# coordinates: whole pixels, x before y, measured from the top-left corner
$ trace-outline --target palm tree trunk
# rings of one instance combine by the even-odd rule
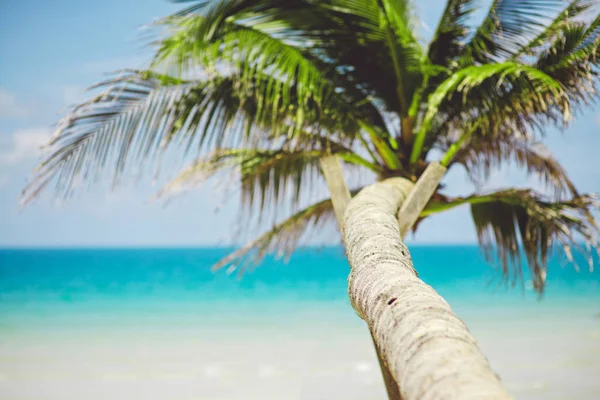
[[[368,325],[377,347],[381,359],[398,385],[401,398],[405,400],[481,400],[490,399],[498,400],[511,398],[492,369],[465,325],[452,311],[448,303],[429,286],[419,279],[411,260],[409,252],[402,240],[396,213],[413,187],[411,182],[402,178],[393,178],[367,187],[351,200],[345,212],[343,234],[351,270],[349,278],[349,293],[352,304],[359,315]]]
[[[388,400],[402,400],[400,393],[398,384],[392,375],[381,354],[378,348],[375,338],[371,332],[372,340],[375,350],[386,390],[388,396]]]
[[[340,161],[336,156],[331,155],[324,157],[320,160],[321,167],[330,192],[333,206],[341,231],[343,228],[343,219],[348,205],[351,199],[351,196],[345,180],[341,166]],[[378,350],[374,336],[371,335],[373,340],[374,345],[389,400],[401,400],[397,382],[393,378]]]

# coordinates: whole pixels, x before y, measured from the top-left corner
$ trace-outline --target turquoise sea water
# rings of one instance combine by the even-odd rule
[[[326,248],[304,249],[296,252],[288,264],[268,257],[257,269],[247,272],[240,280],[236,273],[229,275],[222,270],[216,273],[211,272],[210,266],[228,252],[228,249],[200,249],[0,249],[0,303],[5,310],[25,312],[42,305],[62,306],[66,309],[84,309],[84,304],[110,304],[117,301],[125,311],[128,305],[141,304],[210,303],[216,305],[241,300],[250,307],[252,303],[319,302],[346,303],[348,265],[341,248]],[[412,258],[421,278],[436,289],[452,303],[463,303],[475,299],[495,306],[512,302],[537,302],[537,298],[531,290],[527,275],[513,287],[502,283],[498,269],[486,262],[476,246],[417,246],[410,249]],[[543,303],[566,300],[572,301],[598,299],[600,295],[600,267],[591,273],[584,259],[577,257],[580,272],[554,258],[550,264],[548,276],[548,286]]]
[[[270,258],[240,279],[223,271],[212,274],[209,267],[228,251],[223,249],[0,249],[0,399],[78,399],[82,398],[207,399],[276,398],[313,399],[342,385],[346,390],[323,398],[381,398],[382,389],[366,330],[349,305],[346,294],[348,266],[341,248],[297,250],[288,264]],[[595,383],[600,361],[600,269],[590,272],[582,258],[579,272],[555,259],[550,264],[546,294],[540,301],[530,288],[527,277],[513,288],[503,285],[496,269],[487,264],[476,246],[418,246],[410,248],[413,261],[422,279],[438,290],[467,322],[497,369],[521,398],[561,398],[561,388],[570,393],[578,389],[582,395],[568,398],[600,398],[600,384]],[[250,382],[243,393],[234,388],[246,379]]]

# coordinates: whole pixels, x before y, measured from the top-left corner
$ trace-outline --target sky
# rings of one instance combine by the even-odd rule
[[[78,193],[74,198],[61,203],[48,194],[22,210],[19,206],[19,195],[41,155],[40,147],[48,140],[52,127],[71,105],[86,98],[85,88],[102,79],[105,74],[123,68],[144,67],[152,53],[145,41],[143,26],[182,7],[163,0],[108,0],[100,1],[62,0],[58,2],[41,0],[1,0],[0,8],[0,247],[139,246],[207,246],[235,244],[241,241],[235,228],[240,224],[237,199],[232,199],[223,204],[223,194],[216,192],[213,184],[209,184],[168,204],[149,200],[158,188],[151,185],[152,175],[136,183],[128,182],[110,191],[100,186]],[[564,132],[549,128],[546,143],[582,192],[600,193],[600,168],[597,163],[600,146],[600,107],[587,107]],[[477,240],[467,207],[462,207],[425,221],[416,236],[408,239],[408,243],[471,243]],[[493,172],[490,182],[482,189],[500,188],[514,185],[542,189],[538,182],[511,168]],[[418,1],[418,12],[423,21],[422,30],[425,36],[435,28],[443,3],[439,0]],[[452,169],[444,180],[451,194],[467,195],[476,190],[460,169]],[[310,244],[336,244],[338,239],[327,230],[311,239]],[[318,189],[326,196],[325,188]]]

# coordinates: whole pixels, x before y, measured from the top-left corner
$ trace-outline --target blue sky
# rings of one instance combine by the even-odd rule
[[[101,1],[62,0],[58,2],[37,0],[3,0],[0,4],[0,143],[0,246],[174,246],[227,244],[238,241],[235,228],[239,223],[236,200],[229,201],[222,207],[223,194],[215,193],[210,184],[175,201],[168,206],[147,200],[158,189],[150,185],[151,176],[145,181],[118,187],[113,191],[93,188],[60,205],[48,194],[23,210],[19,209],[18,196],[40,156],[39,146],[47,140],[52,126],[64,113],[68,105],[85,98],[84,88],[102,78],[104,73],[125,67],[142,67],[151,54],[144,44],[143,25],[181,8],[164,0],[107,0]],[[547,145],[566,168],[582,192],[600,192],[600,169],[598,159],[600,144],[600,107],[591,107],[580,114],[565,132],[549,129]],[[461,208],[425,222],[411,242],[424,243],[466,243],[475,241],[475,234],[467,208]],[[509,168],[494,173],[488,188],[502,187],[511,185],[540,187],[538,183]],[[424,35],[434,27],[441,10],[441,2],[428,0],[418,2]],[[469,194],[475,189],[456,168],[444,179],[453,194]],[[313,243],[332,243],[330,232],[313,239]]]

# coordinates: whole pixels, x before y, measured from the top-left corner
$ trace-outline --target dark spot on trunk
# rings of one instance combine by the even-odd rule
[[[387,304],[390,305],[392,305],[397,299],[398,298],[393,298],[389,300]]]

